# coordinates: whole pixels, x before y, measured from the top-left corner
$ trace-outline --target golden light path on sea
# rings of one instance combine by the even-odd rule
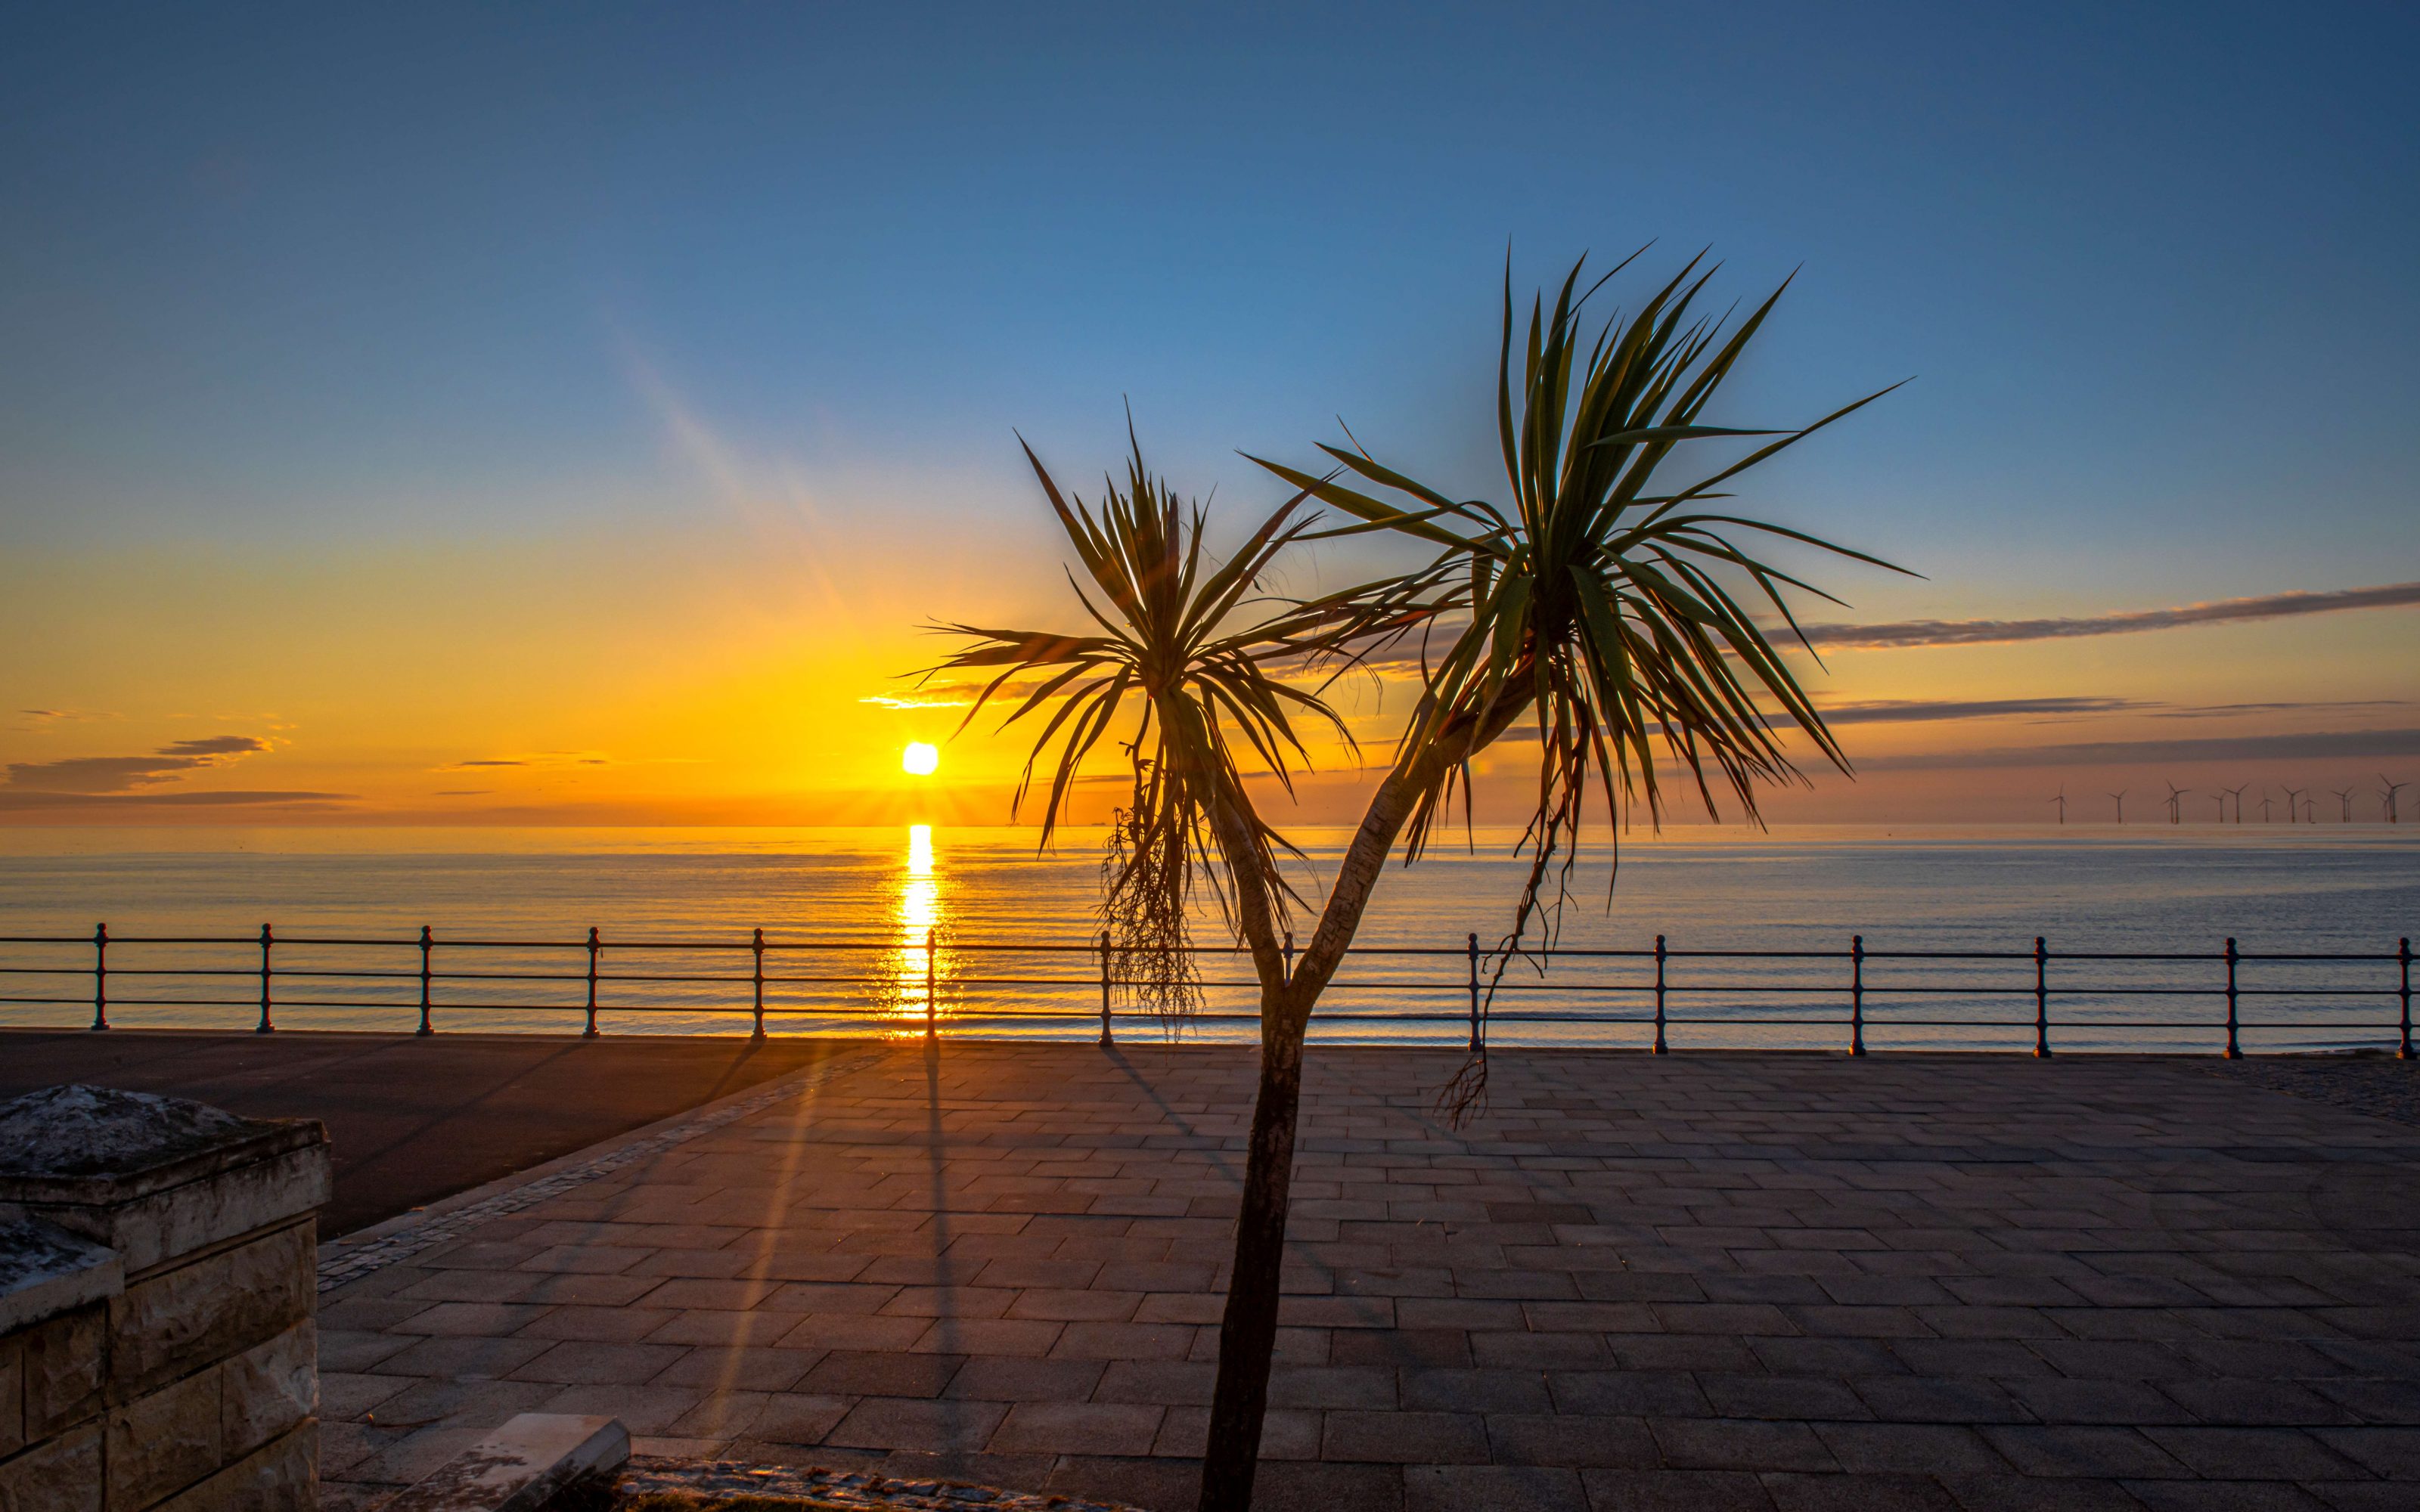
[[[948,968],[939,947],[950,921],[940,877],[937,874],[932,825],[925,824],[909,825],[895,909],[897,942],[885,1002],[892,1017],[920,1021],[942,1012],[937,984]]]

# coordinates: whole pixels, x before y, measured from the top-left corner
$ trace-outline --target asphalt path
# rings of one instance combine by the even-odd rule
[[[193,1099],[252,1117],[319,1119],[333,1142],[334,1196],[319,1218],[321,1238],[335,1237],[854,1049],[854,1041],[780,1038],[617,1036],[599,1038],[444,1034],[426,1037],[281,1030],[271,1034],[116,1029],[108,1031],[0,1030],[0,1100],[60,1083],[85,1083]]]

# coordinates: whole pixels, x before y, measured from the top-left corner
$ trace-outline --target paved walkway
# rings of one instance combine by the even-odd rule
[[[197,1099],[247,1116],[318,1118],[330,1128],[334,1162],[334,1198],[320,1215],[321,1237],[335,1237],[756,1084],[812,1065],[834,1050],[833,1041],[657,1036],[507,1036],[448,1032],[430,1036],[278,1030],[274,1035],[119,1028],[98,1034],[81,1030],[0,1029],[0,1100],[59,1083],[85,1082]]]
[[[2420,1131],[2171,1059],[1499,1053],[1492,1112],[1458,1135],[1428,1113],[1450,1055],[1348,1049],[1314,1055],[1261,1505],[1320,1508],[2413,1508],[2420,1495]],[[1250,1062],[1231,1049],[950,1045],[932,1057],[911,1041],[776,1106],[323,1297],[323,1472],[337,1507],[412,1478],[520,1410],[618,1413],[651,1451],[939,1474],[1189,1509],[1205,1415]]]

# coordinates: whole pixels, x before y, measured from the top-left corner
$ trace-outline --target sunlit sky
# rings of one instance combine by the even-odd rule
[[[1506,248],[1524,286],[1642,245],[1660,272],[1711,246],[1736,297],[1798,278],[1719,421],[1792,424],[1903,377],[1916,381],[1765,471],[1744,503],[1912,565],[1921,580],[1834,565],[1823,624],[2071,621],[1838,634],[1811,676],[1863,775],[1775,800],[1778,819],[2042,821],[2063,787],[2078,818],[2106,817],[2105,791],[2231,786],[2331,788],[2418,775],[2420,284],[2419,13],[2405,6],[1513,8],[470,8],[119,9],[15,5],[0,26],[0,823],[1001,823],[1019,752],[895,679],[939,655],[927,619],[1073,626],[1057,543],[1014,433],[1073,481],[1118,462],[1128,402],[1154,466],[1236,522],[1281,495],[1236,449],[1308,463],[1342,417],[1373,450],[1461,492],[1497,493],[1492,366]],[[1304,820],[1349,818],[1372,779],[1340,768],[1306,788]],[[902,770],[915,741],[943,747],[933,777]],[[1521,757],[1491,759],[1496,802]],[[1357,714],[1383,733],[1401,697]],[[1301,584],[1352,564],[1305,559]]]

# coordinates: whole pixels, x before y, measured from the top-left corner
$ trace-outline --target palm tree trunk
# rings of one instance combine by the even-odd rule
[[[1249,1506],[1264,1425],[1281,1290],[1281,1271],[1302,1069],[1301,1032],[1290,1033],[1264,993],[1262,1057],[1232,1277],[1221,1327],[1218,1364],[1199,1505],[1202,1512],[1242,1512]]]
[[[1281,1293],[1281,1271],[1305,1039],[1311,1010],[1342,962],[1398,835],[1438,774],[1495,739],[1528,706],[1527,697],[1507,697],[1482,725],[1456,728],[1408,764],[1399,764],[1380,785],[1347,851],[1313,938],[1293,977],[1272,976],[1266,910],[1246,906],[1242,921],[1261,969],[1262,1059],[1230,1287],[1224,1314],[1198,1512],[1248,1512],[1257,1466]],[[1234,816],[1222,810],[1213,815],[1232,856]]]

